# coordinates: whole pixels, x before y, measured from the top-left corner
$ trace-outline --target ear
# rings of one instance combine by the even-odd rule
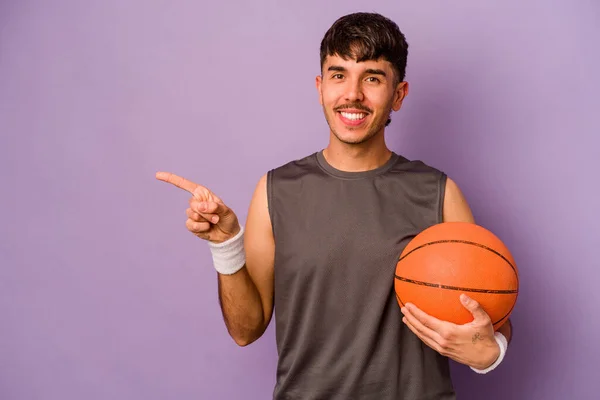
[[[408,94],[409,90],[409,86],[408,82],[404,81],[399,83],[396,87],[394,94],[394,98],[392,108],[394,111],[398,111],[401,107],[404,99],[405,99]]]
[[[322,92],[322,78],[319,74],[316,78],[316,86],[319,96],[319,101],[321,105],[323,105]]]

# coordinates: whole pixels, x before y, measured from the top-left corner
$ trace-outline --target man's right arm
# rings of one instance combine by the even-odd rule
[[[246,259],[246,265],[233,275],[226,275],[218,274],[219,299],[226,326],[230,335],[238,345],[245,346],[260,338],[268,326],[272,316],[273,308],[274,280],[274,263],[275,245],[268,207],[267,192],[267,179],[265,174],[260,180],[257,185],[250,205],[244,233],[244,244]]]

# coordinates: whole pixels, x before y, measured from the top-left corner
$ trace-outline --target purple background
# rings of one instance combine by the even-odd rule
[[[325,147],[329,133],[317,99],[313,78],[319,73],[318,46],[324,32],[337,17],[352,11],[378,11],[396,20],[411,44],[407,79],[412,84],[408,100],[387,131],[390,148],[410,158],[419,158],[447,172],[463,188],[479,223],[495,231],[512,250],[521,272],[521,293],[514,315],[515,337],[504,364],[490,375],[479,376],[462,366],[454,365],[455,384],[461,399],[596,399],[600,390],[599,294],[600,270],[596,255],[599,246],[598,209],[599,130],[600,4],[596,0],[528,1],[369,1],[242,1],[30,1],[0,2],[0,180],[0,399],[268,399],[274,384],[276,355],[272,325],[260,341],[239,349],[226,333],[217,302],[216,279],[206,245],[184,229],[187,194],[154,180],[156,170],[173,171],[210,187],[236,211],[243,223],[255,182],[269,169]]]

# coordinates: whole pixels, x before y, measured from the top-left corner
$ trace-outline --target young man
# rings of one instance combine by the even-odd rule
[[[441,221],[474,221],[469,207],[456,184],[443,173],[418,161],[410,161],[389,150],[383,136],[392,111],[398,111],[408,93],[408,83],[404,81],[408,44],[396,24],[379,14],[359,13],[343,16],[330,28],[321,42],[321,75],[316,78],[316,86],[330,130],[330,141],[326,149],[268,172],[258,183],[250,206],[245,230],[241,227],[234,212],[206,188],[169,173],[159,172],[157,178],[192,192],[186,225],[191,232],[209,243],[217,272],[221,308],[230,335],[242,347],[258,339],[269,325],[275,304],[276,339],[279,357],[274,399],[455,399],[450,377],[448,357],[467,365],[481,373],[491,370],[503,359],[511,324],[505,324],[496,335],[489,317],[474,300],[462,296],[464,306],[473,313],[473,322],[460,326],[435,319],[409,304],[400,310],[393,290],[395,265],[406,243],[421,231]]]

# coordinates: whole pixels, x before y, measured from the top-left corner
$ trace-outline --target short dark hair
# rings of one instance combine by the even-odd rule
[[[345,59],[354,59],[358,62],[370,60],[377,60],[382,57],[392,64],[396,77],[396,83],[402,82],[405,78],[408,50],[408,44],[404,35],[400,30],[397,24],[380,14],[359,12],[344,16],[335,21],[323,37],[320,47],[320,57],[321,71],[327,56],[337,55]]]

